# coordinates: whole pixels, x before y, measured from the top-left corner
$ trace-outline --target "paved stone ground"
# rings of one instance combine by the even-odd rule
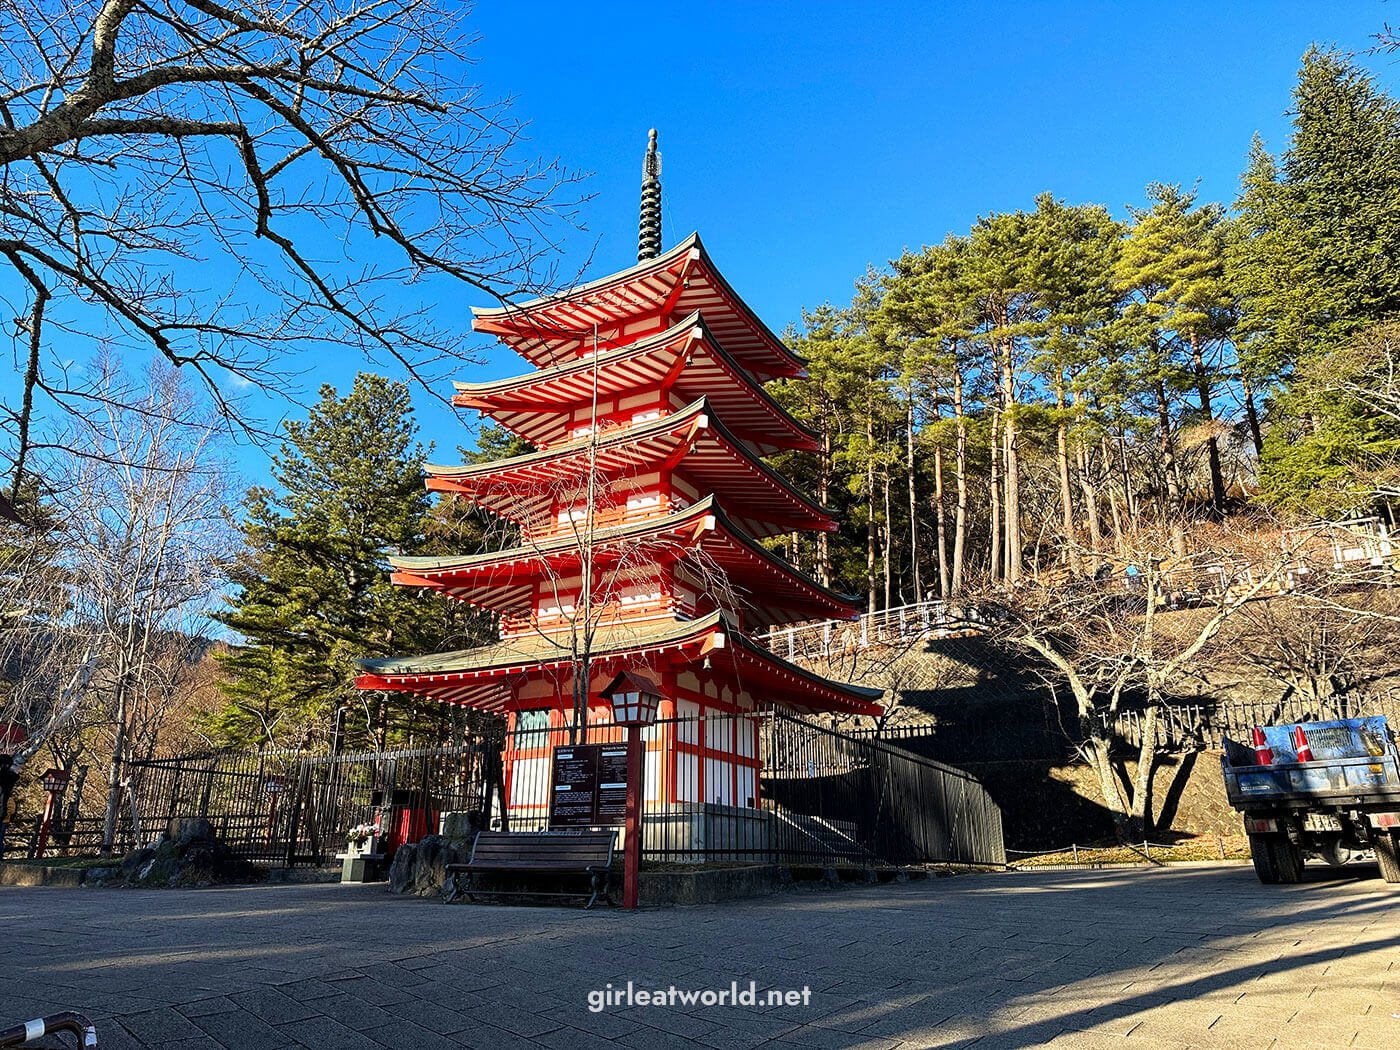
[[[902,885],[788,894],[738,904],[640,912],[461,905],[391,897],[379,887],[285,886],[195,891],[0,889],[0,1020],[9,1023],[67,1007],[86,1011],[98,1021],[102,1050],[139,1046],[219,1050],[435,1048],[803,1047],[1141,1048],[1400,1047],[1400,890],[1371,877],[1315,875],[1303,886],[1261,887],[1246,867],[972,876]],[[760,988],[812,988],[809,1007],[637,1007],[589,1012],[587,991],[632,980],[642,987],[701,989],[755,981]]]

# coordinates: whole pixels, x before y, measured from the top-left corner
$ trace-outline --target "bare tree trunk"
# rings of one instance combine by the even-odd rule
[[[121,800],[122,772],[126,748],[128,711],[128,688],[123,679],[125,671],[119,667],[116,689],[116,704],[112,754],[109,762],[107,784],[108,792],[104,817],[102,841],[100,847],[100,854],[105,857],[111,855],[114,848],[117,822]]]
[[[915,601],[921,601],[923,597],[923,589],[919,554],[918,531],[918,511],[916,495],[915,468],[915,413],[913,388],[911,379],[907,392],[906,449],[907,487],[910,543],[910,560]]]
[[[882,481],[884,516],[884,524],[882,530],[882,543],[884,559],[883,579],[884,585],[884,608],[892,608],[892,578],[894,562],[891,495],[891,478],[887,468],[882,473]]]
[[[1063,379],[1057,375],[1055,386],[1055,394],[1057,411],[1056,448],[1060,487],[1060,497],[1062,512],[1062,525],[1069,565],[1074,574],[1083,574],[1084,568],[1077,541],[1070,478],[1070,469]]]
[[[1145,712],[1134,786],[1131,819],[1134,840],[1139,836],[1146,837],[1152,828],[1151,787],[1157,751],[1158,721],[1158,704],[1154,701],[1150,702]]]
[[[1178,559],[1186,558],[1186,551],[1183,527],[1184,509],[1179,473],[1164,381],[1159,378],[1156,384],[1158,423],[1160,432],[1160,446],[1166,483],[1168,491],[1167,523],[1171,536],[1173,552]]]
[[[1114,456],[1105,437],[1101,441],[1101,450],[1105,458],[1107,474],[1105,489],[1115,530],[1115,549],[1120,556],[1125,554],[1126,531],[1132,519],[1130,503],[1125,504],[1121,515],[1115,493],[1115,485],[1113,475]],[[1126,458],[1121,461],[1126,467]],[[1126,485],[1126,476],[1123,483]]]
[[[867,562],[866,569],[868,600],[867,611],[872,614],[876,611],[877,593],[876,561],[877,555],[877,529],[875,496],[873,404],[867,399],[866,429],[867,447],[866,485],[867,533]]]
[[[947,550],[945,515],[943,473],[943,454],[941,446],[935,446],[934,455],[935,488],[934,499],[938,572],[939,578],[939,596],[946,599],[950,593],[950,580]]]
[[[1001,505],[1000,450],[1000,409],[994,406],[991,420],[989,501],[990,505],[990,559],[989,576],[993,581],[1003,578]]]
[[[1017,427],[1012,344],[1008,341],[1005,345],[1002,365],[1005,404],[1006,410],[1004,421],[1005,460],[1006,582],[1013,586],[1020,580],[1022,571],[1022,546],[1019,504],[1019,458],[1017,446]]]
[[[1101,793],[1113,819],[1116,832],[1121,840],[1126,830],[1128,821],[1128,806],[1111,760],[1111,744],[1102,727],[1097,726],[1085,737],[1084,748],[1098,778]]]
[[[953,561],[948,596],[957,596],[962,592],[965,553],[967,505],[968,501],[967,458],[967,431],[963,400],[963,384],[961,370],[955,363],[954,376],[954,407],[956,422],[955,468],[955,481],[957,492],[954,533]]]
[[[1207,425],[1213,427],[1214,420],[1210,390],[1210,380],[1205,367],[1203,352],[1198,334],[1193,331],[1189,337],[1197,389],[1202,416]],[[1226,493],[1217,437],[1212,432],[1207,441],[1208,460],[1212,490],[1212,500],[1217,516],[1223,516],[1226,509]]]
[[[1251,385],[1247,377],[1241,375],[1241,384],[1246,415],[1253,445],[1257,456],[1262,455],[1263,445],[1259,417]]]
[[[832,448],[829,421],[827,426],[822,427],[822,442],[819,459],[818,496],[822,506],[828,506],[832,468]],[[818,578],[824,586],[831,586],[832,570],[829,535],[825,530],[819,530],[817,537],[817,560]]]
[[[1089,452],[1081,439],[1076,441],[1075,464],[1077,479],[1085,505],[1085,516],[1090,538],[1090,544],[1094,553],[1092,557],[1092,566],[1095,571],[1102,565],[1103,538],[1101,530],[1097,500],[1097,490],[1091,478]],[[1082,420],[1082,411],[1077,394],[1073,398],[1080,423]]]

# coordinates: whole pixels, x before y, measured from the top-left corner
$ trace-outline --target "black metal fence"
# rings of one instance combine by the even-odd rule
[[[101,817],[76,817],[60,816],[53,819],[46,846],[46,855],[96,855],[102,846],[105,819]],[[34,858],[41,834],[42,816],[37,814],[30,817],[17,818],[8,828],[6,854],[11,856],[23,855]],[[116,852],[123,852],[130,847],[132,840],[129,826],[120,826],[117,839]]]
[[[854,737],[777,714],[769,721],[763,780],[764,795],[780,829],[776,851],[784,862],[814,861],[833,856],[849,860],[877,859],[889,863],[945,863],[997,865],[1005,862],[1000,811],[980,782],[967,772],[877,740]]]
[[[215,753],[131,763],[128,768],[133,799],[119,830],[126,843],[148,841],[174,817],[203,817],[237,853],[258,863],[325,863],[345,850],[348,832],[358,824],[380,823],[380,840],[391,847],[436,831],[439,814],[450,811],[483,811],[496,745],[480,742],[458,747],[332,755],[307,754],[303,752]]]
[[[999,865],[1005,862],[1000,811],[981,784],[970,774],[879,741],[849,736],[782,713],[711,715],[658,721],[644,731],[643,856],[647,861],[669,863],[737,862],[827,865],[838,863]],[[514,831],[538,831],[549,827],[553,748],[572,743],[567,727],[507,733],[503,741],[505,805],[496,804],[488,816],[492,827]],[[607,725],[590,727],[589,743],[621,743],[620,729]]]
[[[660,721],[645,730],[643,856],[653,863],[739,862],[820,865],[863,863],[998,865],[1004,863],[1000,812],[980,783],[968,773],[879,741],[846,735],[786,714],[717,714]],[[346,850],[347,834],[359,824],[377,824],[379,847],[387,852],[437,830],[443,812],[478,813],[481,826],[524,832],[550,827],[550,798],[555,779],[554,748],[571,742],[569,728],[553,727],[491,733],[459,747],[330,756],[299,752],[213,753],[131,763],[126,771],[131,794],[118,826],[118,850],[149,842],[173,817],[203,817],[242,857],[266,864],[323,864]],[[589,743],[621,743],[623,731],[614,725],[590,726]]]
[[[201,817],[209,820],[215,832],[248,860],[267,861],[285,857],[287,839],[292,822],[287,798],[296,784],[303,756],[298,752],[280,751],[247,754],[222,752],[130,762],[125,770],[131,796],[119,830],[137,844],[148,842],[174,817]]]
[[[1387,717],[1395,731],[1400,731],[1400,689],[1374,693],[1337,695],[1323,699],[1297,696],[1275,701],[1237,701],[1161,706],[1158,712],[1158,745],[1170,749],[1202,747],[1221,750],[1225,736],[1239,739],[1247,735],[1253,727],[1301,722],[1379,716]],[[1134,747],[1141,747],[1145,713],[1139,710],[1125,710],[1104,719],[1115,737]]]

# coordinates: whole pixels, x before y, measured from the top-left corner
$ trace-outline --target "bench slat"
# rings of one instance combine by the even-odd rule
[[[510,832],[477,832],[469,862],[446,865],[446,871],[453,876],[453,891],[448,900],[454,899],[458,891],[457,877],[481,873],[546,873],[588,875],[593,878],[593,893],[585,907],[591,907],[600,891],[606,893],[608,875],[615,844],[615,835],[610,832],[508,833]],[[541,894],[548,896],[572,896],[572,894]]]

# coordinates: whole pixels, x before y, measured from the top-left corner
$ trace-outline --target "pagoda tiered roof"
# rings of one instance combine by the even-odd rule
[[[734,630],[721,612],[695,620],[654,624],[622,624],[599,628],[590,651],[590,665],[598,673],[644,660],[656,666],[669,665],[682,668],[707,659],[710,673],[733,675],[768,702],[801,713],[837,711],[871,715],[879,714],[882,691],[831,680],[787,661]],[[522,676],[544,672],[567,675],[576,659],[568,639],[524,633],[481,648],[425,656],[359,660],[365,672],[355,680],[358,688],[400,690],[486,710],[507,711],[519,706],[509,686]]]
[[[359,688],[404,691],[490,711],[566,710],[580,678],[591,692],[617,672],[641,667],[664,671],[673,711],[754,711],[773,706],[803,713],[879,714],[882,691],[831,680],[786,660],[750,638],[743,629],[854,614],[857,599],[834,592],[765,547],[761,540],[790,532],[837,529],[833,513],[762,460],[780,450],[817,450],[819,437],[796,422],[763,386],[769,380],[803,376],[803,363],[747,306],[716,267],[696,234],[661,255],[659,225],[639,250],[650,257],[617,274],[529,302],[474,310],[473,329],[494,335],[536,367],[534,372],[488,383],[456,383],[455,406],[477,410],[536,446],[533,452],[485,463],[427,466],[429,490],[452,493],[519,526],[521,538],[505,549],[487,553],[391,559],[394,584],[435,589],[501,616],[499,642],[466,651],[360,662]],[[715,767],[717,797],[754,800],[756,747],[744,752],[737,737],[702,765]],[[683,747],[674,739],[667,745],[681,762]]]
[[[670,327],[671,319],[701,312],[720,343],[748,370],[764,377],[791,377],[803,374],[802,363],[738,296],[710,259],[697,233],[693,234],[672,249],[611,276],[554,295],[504,307],[474,309],[474,330],[496,335],[537,367],[549,367],[592,351],[595,326],[602,330],[621,326],[621,333],[599,343],[597,350],[630,342],[637,335]]]
[[[483,464],[427,465],[429,489],[459,493],[491,512],[528,527],[544,521],[564,487],[588,473],[590,461],[601,475],[622,477],[660,468],[682,475],[701,491],[719,493],[729,506],[745,508],[736,518],[747,532],[761,538],[799,529],[835,530],[837,525],[829,510],[796,490],[722,423],[704,397],[681,410],[649,422],[602,433],[594,443],[588,436],[545,450]]]
[[[570,423],[566,407],[589,404],[593,397],[606,398],[653,386],[667,387],[690,402],[706,396],[732,433],[765,454],[784,449],[817,450],[818,437],[798,424],[717,340],[702,315],[696,311],[669,328],[632,343],[516,377],[481,384],[457,383],[454,405],[479,409],[502,425],[544,449],[567,440]]]
[[[676,563],[703,549],[707,564],[722,570],[734,595],[753,615],[753,623],[766,625],[847,615],[858,598],[836,593],[785,562],[735,525],[712,495],[674,513],[596,531],[590,544],[594,566],[605,572],[621,563],[631,565],[641,562]],[[536,581],[563,576],[580,565],[583,554],[577,537],[569,534],[542,538],[539,542],[491,553],[452,557],[391,557],[395,584],[429,587],[503,615],[523,618],[530,611]]]

